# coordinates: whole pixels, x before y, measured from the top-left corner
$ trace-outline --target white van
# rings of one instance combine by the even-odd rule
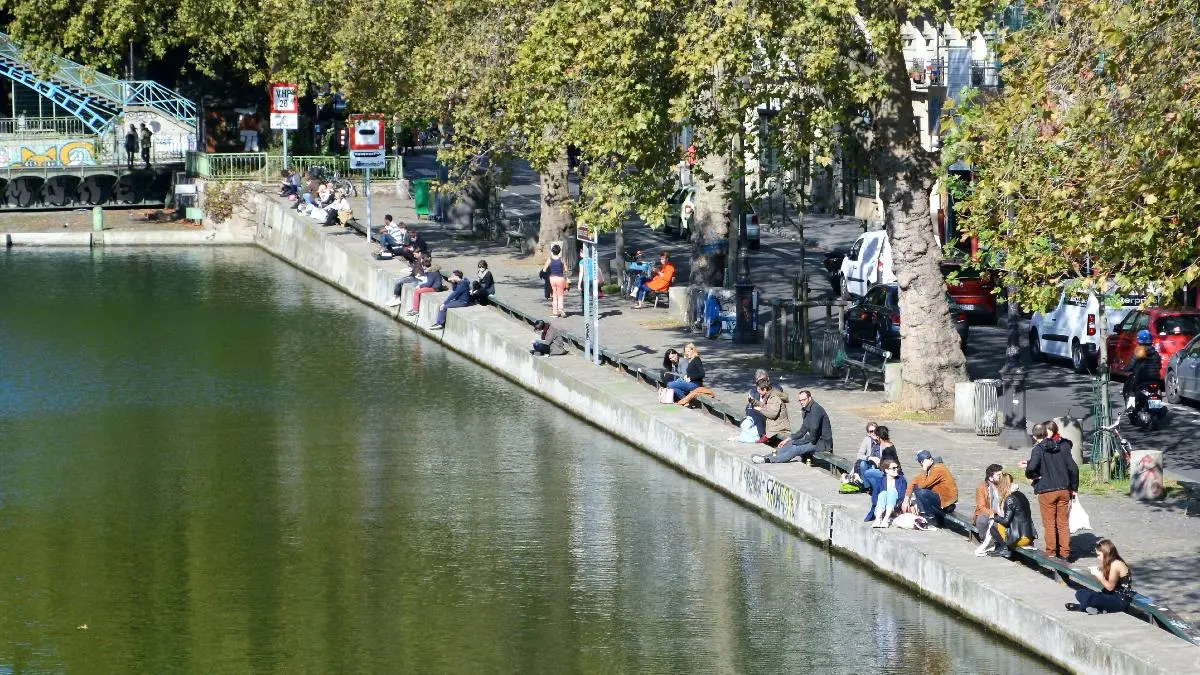
[[[1047,312],[1033,314],[1029,324],[1029,341],[1031,357],[1036,361],[1049,357],[1069,359],[1076,373],[1085,373],[1098,362],[1101,332],[1109,336],[1116,325],[1120,323],[1130,311],[1138,308],[1146,297],[1137,294],[1121,295],[1117,301],[1118,305],[1107,304],[1101,313],[1097,295],[1063,291],[1056,306]]]
[[[890,243],[885,230],[867,232],[859,236],[843,260],[839,271],[841,287],[844,293],[848,293],[853,297],[861,297],[869,287],[877,283],[888,284],[897,282],[894,272]]]

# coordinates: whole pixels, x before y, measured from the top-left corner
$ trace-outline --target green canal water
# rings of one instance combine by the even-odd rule
[[[1047,670],[1042,662],[963,620],[828,553],[503,380],[255,249],[213,250],[0,252],[0,673],[460,673],[777,673],[1033,673]]]

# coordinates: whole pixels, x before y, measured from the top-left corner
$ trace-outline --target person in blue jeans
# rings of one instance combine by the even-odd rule
[[[685,346],[683,355],[687,362],[687,366],[683,377],[674,379],[666,383],[666,386],[675,392],[674,399],[679,401],[694,390],[702,386],[705,374],[702,362],[698,350],[693,343],[689,343]]]
[[[436,322],[430,329],[436,330],[444,328],[448,309],[468,306],[470,302],[470,285],[464,279],[463,273],[457,269],[451,273],[450,280],[452,287],[451,293],[440,306]]]
[[[1114,543],[1108,539],[1101,539],[1097,544],[1095,549],[1100,562],[1098,566],[1089,567],[1089,572],[1101,583],[1103,590],[1098,592],[1085,588],[1076,591],[1077,603],[1066,603],[1065,607],[1070,611],[1078,611],[1090,614],[1118,612],[1124,612],[1132,601],[1135,594],[1132,582],[1132,573],[1127,564],[1120,555]]]
[[[788,462],[799,456],[806,461],[818,451],[829,451],[833,448],[831,426],[828,416],[822,407],[814,401],[809,391],[803,390],[798,393],[797,400],[805,414],[800,428],[795,432],[771,454],[763,455],[752,455],[751,459],[755,463],[779,463]]]

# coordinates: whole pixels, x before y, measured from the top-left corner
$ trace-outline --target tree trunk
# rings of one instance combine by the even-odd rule
[[[731,201],[730,196],[730,159],[728,149],[723,155],[706,155],[701,161],[702,171],[708,178],[696,182],[695,211],[690,229],[691,257],[689,283],[693,285],[710,286],[721,286],[723,281],[730,228]]]
[[[569,209],[571,200],[568,176],[568,160],[565,146],[561,153],[550,165],[540,172],[540,226],[535,254],[538,258],[549,257],[551,244],[558,241],[564,246],[563,257],[568,270],[574,269],[577,261],[575,246],[575,220]]]
[[[879,67],[888,69],[891,89],[881,102],[874,120],[871,148],[873,163],[879,182],[885,223],[891,240],[894,268],[900,289],[900,311],[902,318],[902,387],[900,406],[912,410],[927,410],[953,405],[955,383],[968,380],[963,352],[949,311],[945,282],[940,270],[941,252],[931,225],[929,195],[934,182],[934,158],[921,145],[919,132],[914,128],[911,85],[899,40],[889,41],[879,61]]]

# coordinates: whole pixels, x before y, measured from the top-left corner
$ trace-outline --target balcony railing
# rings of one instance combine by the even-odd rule
[[[0,119],[0,135],[35,136],[57,136],[92,135],[92,133],[81,120],[75,117],[18,117],[16,118]]]
[[[993,62],[977,61],[973,60],[971,63],[971,77],[970,86],[977,88],[997,88],[1001,86],[1000,73],[1000,69],[999,65]]]
[[[909,68],[910,77],[915,85],[919,87],[940,86],[946,86],[946,72],[944,59],[912,59]]]

